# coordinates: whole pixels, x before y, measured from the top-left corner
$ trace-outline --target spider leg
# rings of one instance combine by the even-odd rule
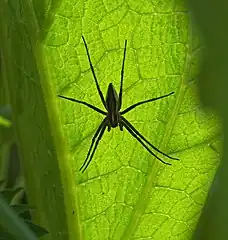
[[[125,123],[125,127],[127,124],[132,130],[137,135],[148,144],[155,150],[165,156],[173,160],[180,160],[177,158],[175,158],[168,155],[161,151],[153,145],[140,133],[139,132],[126,118],[122,117],[121,118],[124,123]]]
[[[121,121],[120,120],[119,125],[120,131],[123,131],[123,125]]]
[[[88,49],[87,44],[84,37],[82,36],[83,41],[86,49],[88,60],[89,60],[90,68],[92,72],[96,85],[98,92],[100,96],[102,102],[105,108],[107,109],[105,100],[102,92],[98,83],[95,73],[91,60]]]
[[[167,97],[175,93],[173,92],[170,93],[166,95],[161,96],[156,98],[149,99],[144,101],[141,101],[137,103],[130,106],[123,111],[120,112],[121,116],[122,115],[130,111],[136,107],[145,103],[146,103],[158,100],[159,99]]]
[[[70,101],[76,102],[87,106],[88,107],[94,110],[99,113],[104,114],[102,115],[106,115],[106,113],[100,109],[90,104],[83,101],[78,100],[71,98],[66,97],[64,96],[58,95],[58,97],[69,100]]]
[[[94,155],[97,148],[98,144],[100,141],[102,137],[107,126],[107,121],[103,121],[100,129],[99,136],[97,133],[98,137],[95,143],[95,145],[91,154],[90,157],[89,161],[87,163],[88,157],[89,154],[88,154],[86,159],[83,165],[80,169],[80,171],[83,167],[84,166],[85,166],[82,172],[82,173],[86,170],[92,159]],[[90,147],[90,152],[92,148],[93,147]],[[93,138],[93,142],[92,144],[94,143],[94,139]],[[107,120],[106,117],[105,120]]]
[[[146,145],[137,135],[125,122],[122,122],[124,127],[127,129],[129,133],[141,143],[143,147],[147,149],[148,152],[156,158],[163,163],[167,165],[171,165],[171,164],[164,161],[153,153]]]
[[[123,59],[122,65],[121,76],[120,90],[119,95],[119,103],[118,110],[122,109],[121,108],[122,102],[122,94],[123,84],[124,72],[124,68],[125,58],[126,52],[127,40],[125,40],[124,54]]]
[[[81,171],[84,166],[85,166],[90,155],[92,149],[94,145],[95,141],[97,137],[101,131],[102,127],[103,129],[104,127],[105,126],[107,122],[107,118],[104,118],[103,120],[97,129],[92,139],[92,143],[91,144],[85,160],[84,161],[84,162],[80,169],[78,170]],[[84,173],[85,168],[83,171]]]
[[[97,137],[100,133],[103,127],[104,128],[106,126],[107,122],[107,117],[103,119],[103,120],[97,129],[92,139],[92,143],[91,144],[85,160],[83,164],[79,170],[80,172],[82,169],[86,164],[90,155],[92,149],[94,145],[95,141]],[[83,173],[85,170],[84,168]]]

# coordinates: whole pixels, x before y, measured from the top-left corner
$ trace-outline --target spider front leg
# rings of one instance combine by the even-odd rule
[[[82,101],[67,97],[60,95],[58,95],[58,97],[71,101],[82,104],[94,110],[95,111],[104,115],[107,115],[105,114],[107,113],[102,110],[86,102]]]
[[[125,40],[124,54],[122,63],[121,76],[120,88],[119,97],[119,103],[118,110],[120,110],[122,105],[122,93],[123,85],[124,71],[124,67],[126,52],[127,40]]]
[[[139,102],[130,106],[124,110],[119,113],[122,115],[123,115],[128,112],[135,108],[136,107],[143,104],[154,101],[167,97],[175,93],[173,92],[170,93],[156,98],[154,98],[142,101]]]
[[[102,92],[101,90],[97,79],[96,76],[92,63],[89,52],[87,44],[84,37],[82,35],[82,37],[85,47],[88,59],[90,66],[90,68],[92,72],[96,85],[98,92],[100,96],[102,102],[105,108],[107,109],[106,103]]]

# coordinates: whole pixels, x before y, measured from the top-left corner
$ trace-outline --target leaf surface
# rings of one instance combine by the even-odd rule
[[[94,1],[63,1],[55,16],[55,20],[45,41],[45,49],[53,85],[58,94],[88,102],[103,109],[90,68],[81,36],[85,37],[98,80],[104,95],[111,81],[119,92],[120,73],[123,55],[124,39],[128,40],[124,77],[123,109],[136,102],[166,94],[174,90],[176,94],[162,100],[140,106],[125,116],[148,140],[163,151],[175,157],[179,157],[181,161],[172,161],[172,166],[165,166],[147,152],[125,129],[121,133],[117,127],[109,133],[106,131],[100,143],[93,160],[84,175],[78,171],[84,161],[94,133],[103,117],[98,113],[81,105],[61,99],[58,100],[64,136],[68,143],[68,153],[69,163],[75,174],[75,194],[78,201],[75,207],[80,215],[78,224],[82,226],[82,239],[131,239],[136,238],[155,239],[189,239],[193,232],[209,187],[218,163],[218,154],[213,146],[218,144],[218,119],[210,112],[204,113],[197,98],[194,80],[198,70],[198,62],[201,46],[194,29],[190,26],[190,19],[185,7],[180,3],[145,1]]]

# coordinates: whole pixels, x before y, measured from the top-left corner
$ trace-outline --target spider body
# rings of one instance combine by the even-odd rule
[[[108,87],[106,98],[107,113],[108,123],[109,123],[108,127],[108,131],[112,130],[111,129],[111,127],[113,128],[117,127],[120,121],[119,104],[119,99],[116,91],[112,83],[110,83]]]
[[[107,127],[108,128],[108,132],[113,128],[119,127],[122,132],[124,127],[149,153],[163,163],[168,165],[172,165],[166,162],[159,157],[153,152],[151,150],[148,145],[153,149],[170,159],[177,160],[180,159],[172,157],[161,151],[152,144],[131,124],[123,115],[128,112],[140,105],[170,96],[175,93],[174,92],[158,97],[146,100],[136,103],[121,111],[122,101],[123,78],[124,76],[124,67],[126,51],[127,40],[125,40],[124,54],[123,59],[121,73],[120,90],[118,95],[112,83],[109,84],[107,92],[106,99],[105,99],[98,83],[92,63],[90,57],[87,45],[85,40],[83,36],[82,36],[91,70],[96,84],[97,89],[104,107],[108,111],[106,112],[86,102],[67,97],[61,95],[57,95],[64,99],[82,104],[105,116],[105,117],[97,129],[92,139],[92,143],[91,144],[85,160],[83,164],[80,169],[83,173],[90,163],[94,155],[98,145]]]

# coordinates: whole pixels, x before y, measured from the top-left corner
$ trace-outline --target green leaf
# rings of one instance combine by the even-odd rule
[[[0,117],[0,127],[4,127],[9,128],[11,126],[11,122],[1,116]]]
[[[195,81],[198,69],[201,46],[197,33],[190,23],[190,19],[185,7],[178,3],[173,6],[168,1],[159,3],[140,1],[104,1],[70,1],[63,1],[56,14],[55,20],[45,41],[46,54],[53,86],[59,94],[88,102],[102,109],[102,105],[89,66],[81,35],[85,37],[101,89],[105,93],[109,82],[112,82],[118,92],[123,53],[124,39],[128,40],[124,79],[123,108],[139,101],[175,91],[175,96],[139,107],[125,117],[148,139],[156,146],[167,153],[180,158],[181,162],[172,162],[173,166],[164,166],[150,155],[127,131],[121,132],[117,128],[105,134],[87,171],[83,175],[78,171],[86,156],[92,137],[102,118],[99,114],[79,104],[59,99],[59,113],[63,125],[64,137],[68,142],[68,160],[75,173],[77,203],[75,207],[80,217],[78,224],[83,226],[84,239],[129,239],[133,238],[174,239],[189,239],[195,227],[216,169],[219,162],[217,153],[212,146],[218,140],[219,122],[213,112],[205,112],[201,108],[196,94]]]
[[[212,112],[204,113],[200,107],[195,88],[195,78],[198,72],[198,68],[201,45],[197,35],[191,25],[187,10],[180,1],[172,4],[168,1],[104,1],[62,0],[59,8],[49,14],[48,6],[40,4],[43,8],[35,7],[35,13],[27,0],[13,11],[3,4],[0,12],[1,20],[1,36],[8,31],[8,38],[2,37],[3,54],[7,62],[5,71],[15,122],[15,126],[24,167],[30,204],[36,206],[38,211],[33,217],[50,232],[49,239],[127,239],[140,238],[165,239],[189,239],[193,232],[219,161],[213,146],[218,139],[219,121]],[[171,166],[165,166],[147,152],[126,130],[120,132],[118,128],[104,134],[93,160],[86,172],[82,174],[78,171],[86,156],[92,137],[103,117],[84,106],[57,98],[59,94],[85,101],[102,108],[101,104],[89,66],[88,61],[81,37],[83,35],[87,41],[92,61],[103,93],[111,81],[118,92],[123,53],[124,39],[128,40],[124,77],[123,108],[142,100],[166,94],[175,90],[175,95],[159,101],[141,106],[126,115],[127,119],[149,140],[163,151],[182,160],[173,162]]]
[[[18,215],[23,213],[29,210],[35,210],[35,208],[30,206],[26,204],[17,204],[15,205],[11,205],[11,206],[15,211],[15,213],[16,211]]]
[[[0,240],[14,240],[14,239],[11,234],[7,233],[9,232],[4,232],[1,228],[0,231],[1,233]]]
[[[60,237],[67,240],[69,234],[74,234],[73,222],[71,212],[73,200],[71,194],[73,184],[71,178],[71,173],[64,160],[64,145],[59,133],[60,132],[53,102],[50,96],[51,89],[45,85],[49,81],[45,81],[45,74],[43,69],[42,40],[45,34],[46,29],[40,27],[37,21],[36,14],[30,0],[26,0],[22,2],[14,1],[0,2],[0,40],[2,55],[2,59],[4,59],[3,72],[4,91],[8,93],[8,97],[12,110],[12,114],[15,136],[17,140],[19,150],[26,182],[26,189],[28,193],[29,203],[37,208],[37,212],[33,213],[33,220],[41,226],[50,231],[49,235],[50,239],[57,239]],[[13,219],[8,222],[10,231],[14,231],[13,226]],[[49,3],[45,3],[45,8],[49,7]],[[68,225],[72,225],[69,233],[68,229]],[[44,17],[43,22],[45,22],[45,16],[39,15]],[[65,209],[66,205],[70,210]],[[23,228],[20,233],[23,234]],[[44,4],[44,0],[40,4]]]
[[[2,189],[0,192],[4,198],[7,203],[10,204],[10,203],[15,195],[16,193],[20,191],[20,189],[16,189],[16,190],[13,188],[9,189]]]
[[[12,132],[12,113],[10,107],[7,105],[2,105],[4,106],[0,106],[0,146],[8,141],[12,140],[13,135]]]
[[[32,222],[28,220],[25,220],[26,223],[30,228],[36,235],[36,236],[40,237],[45,235],[49,232],[47,230],[43,228],[36,224],[35,224]]]
[[[36,237],[26,225],[23,221],[24,220],[19,219],[15,212],[10,208],[4,200],[2,196],[0,194],[0,207],[1,211],[0,218],[0,228],[7,229],[7,231],[17,237],[17,239],[22,240],[22,239],[27,240],[34,240],[38,239]],[[4,232],[2,233],[7,235],[7,233]],[[3,230],[1,229],[0,229],[1,232]]]

